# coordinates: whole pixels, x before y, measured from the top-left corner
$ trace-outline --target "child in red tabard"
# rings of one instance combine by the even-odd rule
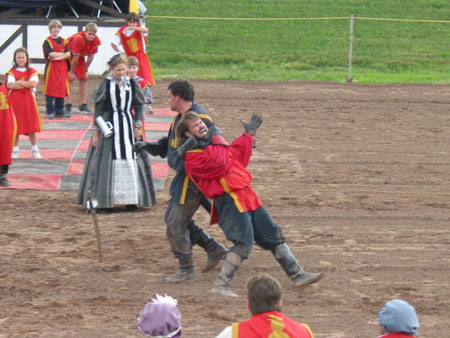
[[[153,114],[153,109],[152,111],[151,105],[153,102],[153,97],[149,83],[144,79],[138,75],[140,67],[139,61],[135,56],[131,56],[127,58],[127,73],[128,77],[137,81],[142,89],[146,102],[145,112],[150,113],[148,114]]]
[[[0,186],[5,187],[9,187],[10,185],[7,179],[7,175],[9,166],[12,162],[11,153],[12,155],[12,147],[15,140],[16,128],[16,124],[15,119],[7,89],[5,87],[1,82],[0,85]]]
[[[48,26],[51,35],[44,40],[43,47],[43,51],[46,64],[45,70],[44,93],[46,97],[47,118],[52,119],[55,117],[69,117],[71,116],[70,112],[64,113],[64,98],[69,95],[68,68],[68,59],[70,55],[68,48],[65,44],[65,39],[59,36],[62,26],[61,22],[58,20],[52,20]]]
[[[88,73],[88,69],[92,62],[96,53],[98,52],[98,47],[102,44],[97,34],[98,27],[95,23],[91,22],[86,25],[84,31],[77,33],[67,38],[66,43],[70,52],[70,63],[71,63],[68,76],[69,76],[69,87],[78,77],[79,83],[80,104],[79,111],[92,114],[91,110],[87,105],[87,82],[89,77]],[[65,106],[65,110],[66,114],[71,114],[72,104],[71,89],[69,89],[69,94]]]
[[[39,73],[34,69],[29,67],[29,59],[27,50],[22,47],[15,50],[14,55],[13,66],[6,75],[6,85],[10,90],[10,97],[15,116],[17,123],[17,134],[14,145],[12,155],[13,160],[19,158],[19,139],[20,135],[28,135],[30,140],[33,158],[41,158],[37,142],[36,133],[42,130],[40,117],[34,93],[38,84],[39,78]]]
[[[118,46],[122,46],[125,52],[127,57],[133,56],[137,58],[139,62],[139,66],[138,75],[145,80],[148,85],[151,86],[155,85],[155,81],[150,59],[146,51],[148,28],[141,24],[139,15],[135,13],[129,13],[126,18],[127,22],[127,25],[121,27],[114,36],[111,46],[117,53],[122,53]]]

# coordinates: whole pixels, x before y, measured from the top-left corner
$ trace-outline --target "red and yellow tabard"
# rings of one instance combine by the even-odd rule
[[[152,86],[155,84],[154,74],[153,73],[150,59],[148,55],[145,51],[146,47],[143,43],[147,41],[143,37],[141,32],[134,30],[132,34],[128,37],[123,31],[130,28],[127,26],[123,26],[115,33],[120,37],[122,45],[128,57],[133,56],[137,58],[139,62],[139,69],[137,75],[144,79],[147,85]]]
[[[80,55],[75,71],[76,76],[81,79],[86,77],[85,56],[92,54],[96,54],[101,43],[101,42],[97,35],[91,42],[86,39],[85,31],[83,31],[70,36],[72,37],[67,38],[66,43],[71,53],[70,61],[72,62],[73,58],[73,55]]]
[[[46,59],[45,77],[44,86],[44,95],[59,98],[63,98],[69,95],[68,67],[67,60],[56,60],[54,61]],[[49,36],[46,40],[52,49],[53,52],[64,53],[65,51],[65,41],[61,36],[61,42],[60,44]]]
[[[40,116],[35,98],[31,89],[29,88],[22,88],[24,89],[10,91],[10,98],[17,124],[17,135],[27,135],[36,132],[40,132],[42,128]],[[13,68],[8,71],[7,76],[10,74],[15,77],[16,81],[22,80],[29,81],[32,76],[40,74],[36,70],[32,68],[22,71]]]
[[[4,85],[0,84],[0,166],[4,165],[8,165],[12,163],[11,154],[16,135],[16,123],[15,118],[8,94],[8,92]]]
[[[313,338],[313,335],[308,325],[299,323],[293,320],[279,312],[275,311],[268,312],[254,315],[249,320],[232,324],[232,337],[235,338]]]

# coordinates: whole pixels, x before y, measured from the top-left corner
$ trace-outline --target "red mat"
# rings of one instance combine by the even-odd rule
[[[43,131],[37,134],[40,151],[42,159],[33,159],[27,136],[21,135],[20,140],[20,158],[13,161],[9,169],[8,179],[11,185],[9,189],[63,190],[76,190],[84,167],[84,158],[90,142],[88,131],[92,124],[93,117],[88,115],[74,115],[70,118],[56,119],[50,120],[43,114],[41,118]],[[148,116],[145,125],[147,134],[154,132],[165,132],[169,130],[174,113],[168,109],[154,108],[155,113]],[[165,160],[154,159],[151,163],[155,184],[167,178],[169,167]],[[8,188],[0,187],[0,189],[8,189]]]

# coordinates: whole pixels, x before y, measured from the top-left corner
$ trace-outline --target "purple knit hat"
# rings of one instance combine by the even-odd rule
[[[154,299],[150,302],[146,304],[144,308],[142,309],[138,318],[138,330],[145,335],[152,338],[176,338],[181,337],[181,315],[177,307],[177,300],[164,294],[163,296],[156,294]]]

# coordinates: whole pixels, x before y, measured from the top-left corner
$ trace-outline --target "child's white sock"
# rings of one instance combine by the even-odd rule
[[[31,146],[32,151],[38,151],[39,149],[37,144]]]
[[[19,146],[13,146],[13,151],[14,151],[18,152],[19,150]]]

